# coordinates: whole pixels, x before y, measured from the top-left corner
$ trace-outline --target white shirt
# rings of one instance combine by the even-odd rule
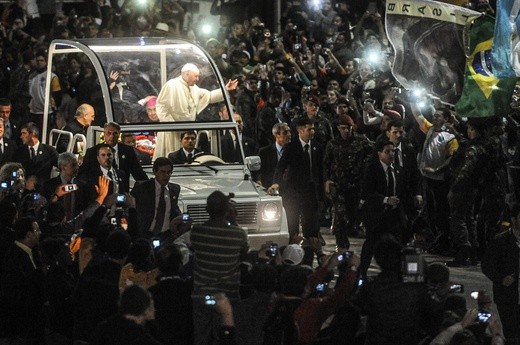
[[[165,187],[164,200],[165,198],[165,215],[163,225],[161,232],[168,231],[170,223],[169,218],[171,211],[171,204],[168,184]],[[155,222],[157,215],[157,209],[159,205],[159,200],[161,192],[161,185],[154,178],[155,188],[155,211],[154,218],[152,222],[149,231],[153,232],[155,226]]]

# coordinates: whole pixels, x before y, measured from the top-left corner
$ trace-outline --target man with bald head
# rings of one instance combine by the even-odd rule
[[[195,65],[191,63],[186,63],[181,70],[181,75],[166,82],[159,93],[156,103],[156,110],[158,118],[161,122],[196,121],[196,116],[210,104],[222,101],[224,98],[221,88],[211,91],[199,87],[195,84],[199,81],[200,73],[199,68]],[[158,132],[157,144],[154,157],[166,156],[175,149],[175,145],[180,141],[174,135]],[[225,86],[226,90],[231,91],[236,89],[238,80],[229,80]]]
[[[74,135],[79,133],[86,136],[88,127],[91,125],[95,118],[95,110],[90,104],[84,103],[79,106],[76,111],[75,116],[73,121],[68,123],[63,129],[64,130],[70,132]],[[69,138],[64,135],[60,135],[56,148],[59,153],[65,152],[69,143]],[[77,153],[78,150],[76,146],[73,152]]]

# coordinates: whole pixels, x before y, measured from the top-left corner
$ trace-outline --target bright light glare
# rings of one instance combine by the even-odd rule
[[[138,4],[141,5],[146,5],[147,0],[137,0]]]
[[[422,109],[423,108],[427,105],[426,104],[424,101],[422,101],[418,103],[417,102],[417,106]]]
[[[204,24],[202,27],[202,32],[207,35],[211,33],[212,29],[211,25],[207,24]]]
[[[264,206],[263,210],[262,215],[263,220],[271,221],[279,219],[278,218],[279,210],[278,206],[274,203],[268,203]]]
[[[379,54],[376,52],[370,52],[368,55],[367,60],[371,63],[375,63],[379,62]]]
[[[416,97],[421,97],[423,94],[423,90],[421,89],[414,89],[413,91],[413,95]]]

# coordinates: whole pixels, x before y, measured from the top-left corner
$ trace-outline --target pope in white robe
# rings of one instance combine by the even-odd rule
[[[195,121],[196,115],[206,108],[209,104],[219,102],[224,100],[224,96],[222,90],[218,89],[211,91],[201,88],[196,85],[199,79],[199,70],[197,66],[191,63],[186,63],[181,70],[181,75],[166,82],[159,93],[156,103],[156,110],[158,118],[162,122],[191,121]],[[167,157],[169,153],[175,151],[178,147],[180,140],[177,133],[171,132],[158,132],[156,140],[156,146],[153,158],[154,161],[157,157]],[[236,89],[238,80],[230,80],[226,85],[226,90],[230,91]]]

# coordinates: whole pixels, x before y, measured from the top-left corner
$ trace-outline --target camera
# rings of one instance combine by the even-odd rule
[[[41,195],[38,193],[34,193],[33,196],[33,200],[37,201],[38,200],[40,199]]]
[[[160,240],[156,238],[152,240],[153,249],[154,248],[158,248],[160,245]]]
[[[78,189],[77,184],[67,184],[69,185],[65,185],[64,188],[65,191],[74,191]]]
[[[183,213],[182,216],[182,221],[185,223],[189,222],[191,219],[190,215],[187,213]]]
[[[337,257],[339,262],[344,262],[349,260],[353,254],[353,252],[351,251],[346,251]]]
[[[315,292],[319,294],[321,294],[325,293],[327,287],[327,283],[318,283],[315,287]]]
[[[206,295],[204,298],[204,303],[209,306],[212,306],[216,305],[216,301],[212,295]]]
[[[126,200],[126,196],[123,194],[118,194],[116,197],[116,206],[121,207],[125,204]]]
[[[402,278],[403,282],[408,283],[421,283],[425,281],[425,265],[423,257],[420,254],[420,249],[408,246],[404,248],[401,253],[401,268]]]
[[[266,252],[266,256],[267,255],[270,257],[275,257],[277,255],[278,251],[278,244],[276,243],[271,243],[270,242],[269,247]]]
[[[302,48],[302,44],[300,43],[296,43],[293,45],[293,49],[294,51],[299,50]]]
[[[11,187],[12,186],[12,182],[10,181],[2,181],[0,184],[0,188],[5,189],[7,189]]]
[[[491,318],[491,313],[485,311],[479,310],[477,316],[476,321],[478,321],[480,323],[488,323],[489,321],[490,316]]]
[[[12,174],[12,178],[13,180],[17,180],[19,177],[19,172],[17,171],[13,171]]]

